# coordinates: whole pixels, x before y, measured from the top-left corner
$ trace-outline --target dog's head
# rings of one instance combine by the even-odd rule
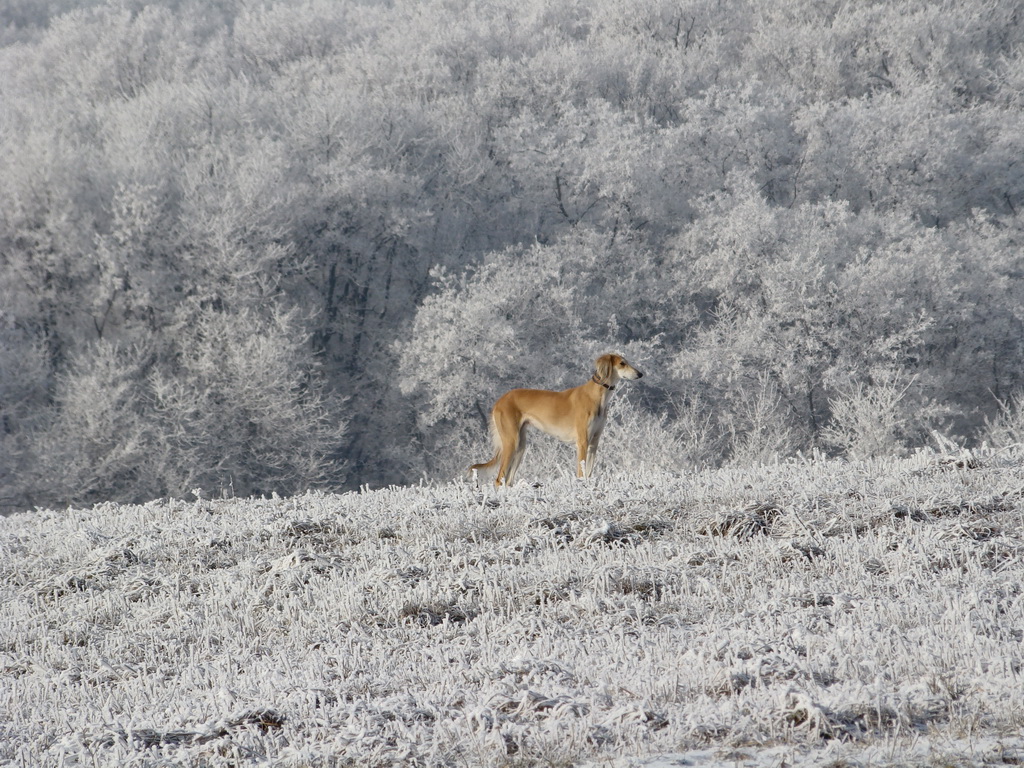
[[[610,386],[614,385],[619,379],[634,380],[642,378],[643,374],[632,366],[622,357],[616,354],[608,353],[596,359],[595,364],[597,376],[600,381]]]

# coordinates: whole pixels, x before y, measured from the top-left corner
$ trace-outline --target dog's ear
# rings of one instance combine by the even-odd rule
[[[610,380],[613,374],[614,368],[614,362],[612,354],[605,354],[595,360],[595,366],[598,377],[602,382],[606,382]]]

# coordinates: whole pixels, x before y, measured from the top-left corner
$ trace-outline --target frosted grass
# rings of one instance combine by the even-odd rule
[[[795,463],[677,477],[646,475],[518,486],[498,493],[464,484],[265,500],[169,501],[21,514],[0,521],[0,671],[0,758],[5,764],[58,765],[667,765],[682,758],[692,763],[993,764],[1024,758],[1024,646],[1024,468],[1006,455],[952,458],[923,454],[904,461]]]

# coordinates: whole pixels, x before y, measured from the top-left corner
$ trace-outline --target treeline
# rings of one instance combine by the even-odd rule
[[[9,508],[111,499],[131,501],[190,492],[254,494],[448,476],[487,453],[484,413],[506,387],[578,384],[596,354],[619,349],[651,375],[617,406],[616,426],[632,448],[619,459],[677,467],[754,460],[815,449],[855,456],[910,449],[936,431],[955,439],[1015,443],[1023,432],[1012,402],[1023,381],[1024,16],[1013,0],[932,3],[713,0],[455,1],[124,1],[6,5],[0,15],[0,503]]]

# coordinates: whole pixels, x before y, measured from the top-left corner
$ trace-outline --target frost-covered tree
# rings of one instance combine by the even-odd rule
[[[101,340],[83,348],[57,380],[53,402],[35,439],[39,462],[28,471],[35,482],[28,490],[33,503],[82,503],[117,498],[139,501],[160,496],[182,496],[197,488],[213,495],[291,494],[310,487],[333,487],[344,482],[344,467],[340,455],[346,422],[340,404],[324,391],[322,376],[311,356],[295,312],[261,317],[247,310],[235,315],[211,308],[193,307],[191,311],[179,310],[173,345],[166,349],[156,337],[147,344],[128,347]]]
[[[250,310],[233,313],[198,307],[180,314],[173,356],[147,374],[146,384],[153,403],[149,439],[152,449],[151,474],[167,492],[176,496],[197,487],[220,494],[243,495],[298,492],[307,488],[338,487],[344,483],[343,439],[348,422],[339,399],[325,390],[321,368],[311,356],[298,309],[262,316]]]

